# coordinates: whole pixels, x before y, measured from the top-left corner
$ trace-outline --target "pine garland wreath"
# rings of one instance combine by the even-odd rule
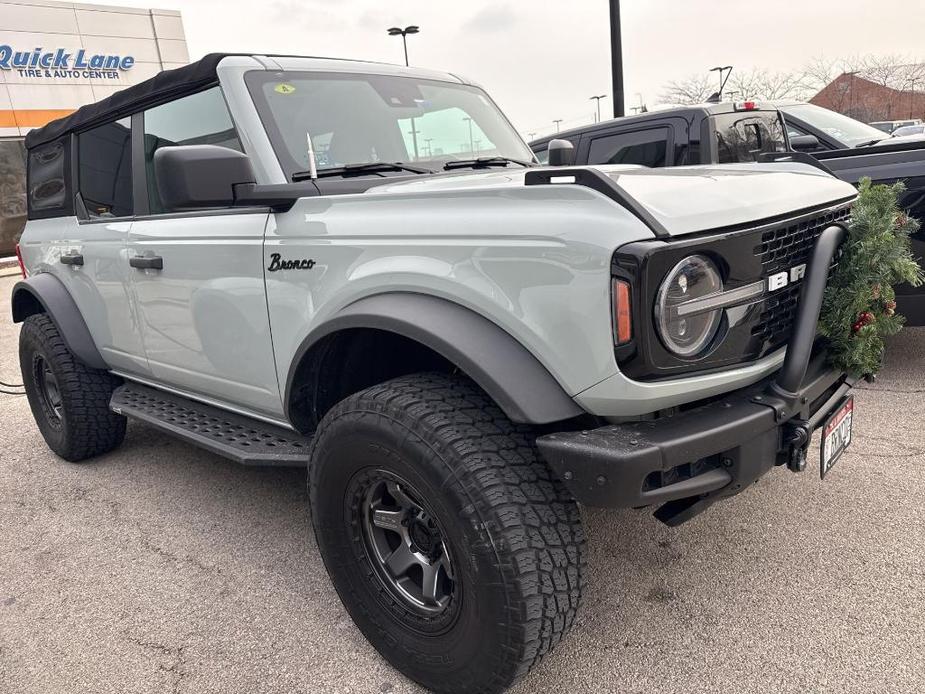
[[[848,228],[848,234],[825,292],[820,318],[820,332],[828,338],[830,360],[837,367],[855,376],[873,376],[880,370],[884,348],[884,338],[899,332],[904,322],[903,317],[896,313],[894,285],[905,282],[917,287],[925,280],[921,268],[912,254],[909,237],[919,229],[919,223],[898,208],[898,199],[906,187],[900,182],[890,185],[873,185],[868,177],[860,182],[859,193]]]

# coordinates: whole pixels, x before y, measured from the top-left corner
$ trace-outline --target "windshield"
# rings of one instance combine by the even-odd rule
[[[401,76],[329,73],[303,71],[277,72],[249,72],[245,79],[280,161],[288,176],[309,170],[308,139],[310,135],[318,172],[350,165],[386,162],[413,163],[423,168],[441,170],[447,162],[489,157],[500,157],[533,162],[533,155],[497,107],[481,89],[466,85]]]
[[[830,110],[810,104],[798,104],[781,107],[786,116],[790,114],[837,140],[846,147],[852,147],[888,138],[889,134],[852,118]]]

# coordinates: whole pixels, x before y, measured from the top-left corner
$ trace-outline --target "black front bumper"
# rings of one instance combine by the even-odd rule
[[[816,342],[818,320],[829,269],[835,252],[847,233],[843,227],[833,224],[817,238],[801,291],[799,305],[783,366],[772,378],[671,416],[640,422],[611,425],[592,430],[555,433],[538,438],[539,451],[579,502],[598,507],[631,507],[659,505],[655,516],[669,525],[678,525],[702,511],[717,500],[737,493],[777,465],[786,465],[795,470],[803,470],[811,434],[842,401],[854,382],[844,374],[827,367],[826,355]]]
[[[810,365],[805,383],[790,406],[771,389],[772,378],[684,412],[656,420],[606,426],[592,430],[551,434],[538,438],[539,450],[577,500],[589,506],[614,508],[660,505],[655,516],[672,526],[684,522],[720,499],[738,493],[778,464],[801,470],[804,460],[811,434],[841,402],[853,384],[844,374],[827,369],[822,353]]]

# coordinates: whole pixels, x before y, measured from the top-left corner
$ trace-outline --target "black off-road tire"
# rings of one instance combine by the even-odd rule
[[[527,673],[564,637],[575,619],[583,589],[586,554],[584,533],[577,504],[538,455],[529,428],[513,424],[481,390],[465,379],[439,374],[414,374],[378,385],[344,399],[325,416],[316,431],[309,470],[309,491],[315,535],[328,571],[345,607],[372,645],[399,671],[436,692],[463,694],[501,692]],[[424,617],[401,598],[385,575],[367,538],[375,529],[364,519],[372,513],[363,504],[363,488],[378,479],[397,480],[437,530],[453,574],[442,577],[447,596],[443,613]]]
[[[45,314],[34,314],[23,322],[19,340],[19,353],[23,382],[34,418],[48,446],[60,457],[72,462],[77,462],[108,452],[119,446],[123,440],[126,429],[126,418],[109,411],[110,396],[122,381],[108,372],[87,367],[69,351],[52,320]],[[56,387],[55,408],[51,403],[40,373],[46,366],[51,373]]]

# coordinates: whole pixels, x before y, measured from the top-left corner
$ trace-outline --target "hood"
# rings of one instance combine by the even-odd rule
[[[742,164],[651,169],[642,167],[612,166],[592,167],[609,176],[624,194],[643,207],[673,236],[747,224],[848,200],[857,195],[854,187],[811,166],[795,163]],[[402,194],[449,191],[496,190],[500,188],[523,187],[527,169],[495,169],[491,171],[417,178],[370,188],[365,195]]]
[[[739,164],[709,167],[681,167],[670,169],[643,169],[608,172],[610,177],[627,194],[648,210],[672,236],[740,225],[795,213],[811,208],[834,204],[851,199],[858,194],[853,186],[808,165],[787,163],[783,164]]]

